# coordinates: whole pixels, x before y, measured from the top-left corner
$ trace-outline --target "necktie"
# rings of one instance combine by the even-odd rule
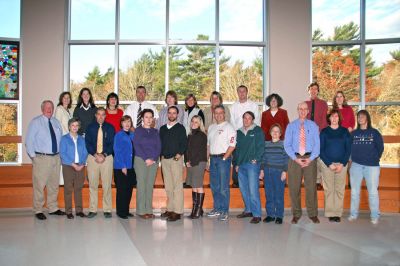
[[[142,120],[141,113],[142,109],[141,107],[141,103],[139,103],[139,108],[137,114],[137,119],[136,128],[142,125]]]
[[[305,132],[304,123],[301,123],[300,127],[299,140],[300,141],[299,146],[299,153],[300,155],[304,155],[306,151],[306,139]]]
[[[98,130],[97,141],[97,153],[99,153],[99,154],[103,153],[103,134],[102,125],[100,125]]]
[[[50,120],[49,118],[48,123],[51,137],[52,145],[52,153],[55,154],[57,153],[57,145],[56,136]]]
[[[310,117],[313,122],[314,120],[315,106],[315,100],[312,100],[312,105]]]

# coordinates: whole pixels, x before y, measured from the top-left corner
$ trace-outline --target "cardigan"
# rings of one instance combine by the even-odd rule
[[[60,145],[60,155],[62,163],[62,164],[67,165],[71,165],[76,162],[75,161],[75,143],[70,134],[66,134],[61,138]],[[77,138],[77,148],[79,159],[79,164],[81,165],[85,165],[88,154],[85,143],[85,139],[82,136],[78,135]]]
[[[129,169],[133,168],[133,153],[134,155],[133,145],[134,133],[130,131],[129,132],[123,131],[125,130],[121,130],[115,135],[114,139],[114,143],[113,147],[114,153],[114,169],[121,169],[125,168]]]
[[[262,113],[261,128],[263,129],[265,136],[265,140],[268,141],[272,140],[272,138],[270,134],[270,130],[272,125],[277,123],[281,126],[282,130],[280,139],[283,140],[285,135],[285,131],[288,124],[289,124],[289,120],[287,112],[285,109],[278,108],[278,110],[274,117],[273,115],[272,117],[271,109],[266,110]]]
[[[69,121],[72,117],[73,113],[73,109],[71,108],[67,110],[62,106],[60,105],[56,107],[54,117],[58,119],[62,127],[63,135],[69,133],[68,123]]]

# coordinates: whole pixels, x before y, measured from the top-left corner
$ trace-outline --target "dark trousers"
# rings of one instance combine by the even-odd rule
[[[114,181],[117,189],[116,196],[116,205],[117,215],[123,216],[127,216],[129,213],[129,207],[132,196],[133,187],[136,185],[136,175],[134,169],[127,169],[127,175],[123,174],[121,169],[114,169]]]
[[[74,191],[75,212],[78,213],[83,211],[82,204],[82,190],[84,183],[84,168],[80,171],[76,171],[72,166],[66,165],[62,165],[64,184],[64,196],[65,210],[67,214],[72,214],[72,194]]]

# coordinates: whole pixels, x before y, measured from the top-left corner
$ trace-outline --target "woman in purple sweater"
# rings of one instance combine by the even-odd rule
[[[137,128],[135,132],[135,137],[133,142],[135,153],[134,163],[137,179],[136,206],[137,213],[141,218],[146,219],[154,218],[152,207],[153,192],[153,188],[157,171],[158,161],[161,151],[161,143],[159,133],[157,129],[151,127],[154,119],[154,112],[150,109],[145,109],[140,113],[143,121],[143,125]]]

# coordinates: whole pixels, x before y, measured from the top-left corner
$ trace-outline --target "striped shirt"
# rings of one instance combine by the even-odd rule
[[[288,165],[288,158],[289,158],[285,151],[283,141],[279,140],[281,141],[275,142],[269,141],[265,141],[264,152],[262,163],[262,170],[265,166],[266,167],[283,170],[283,171],[287,171]]]

